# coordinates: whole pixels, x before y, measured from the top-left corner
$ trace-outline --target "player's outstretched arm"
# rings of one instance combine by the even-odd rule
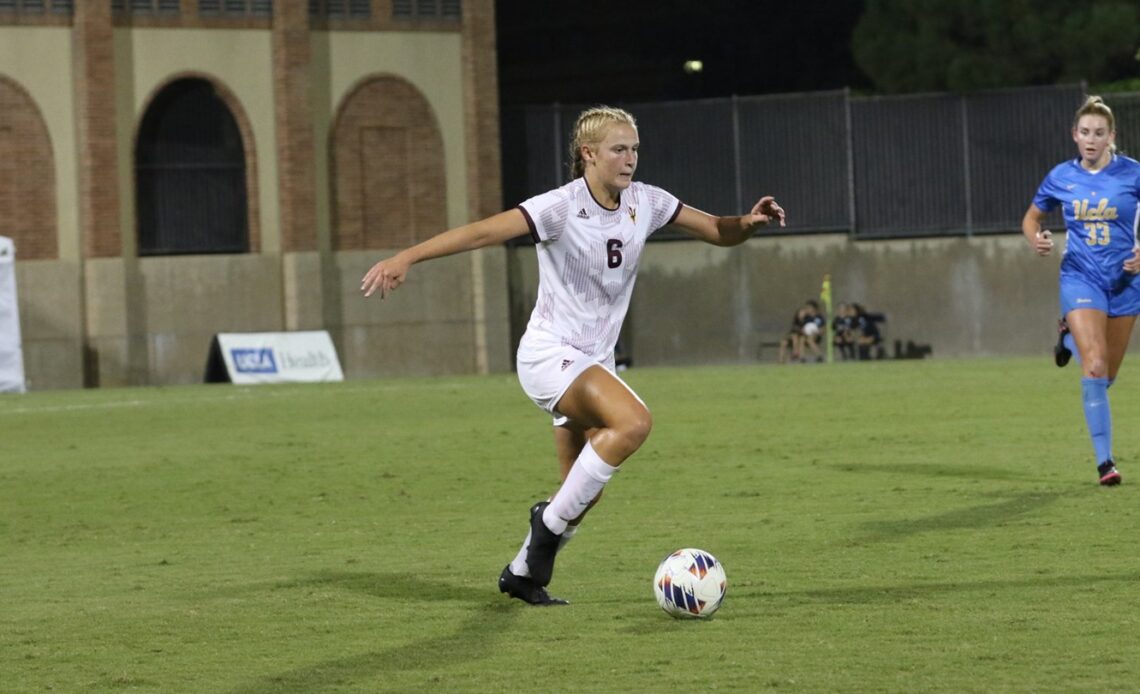
[[[528,232],[529,228],[522,212],[515,208],[482,220],[448,230],[376,263],[362,278],[361,290],[366,298],[379,291],[382,300],[405,281],[408,270],[415,263],[505,242]]]
[[[715,216],[685,205],[674,222],[696,238],[718,246],[731,246],[739,244],[751,237],[756,230],[774,221],[778,221],[781,227],[786,226],[785,213],[772,196],[765,196],[758,201],[748,214],[737,216]]]

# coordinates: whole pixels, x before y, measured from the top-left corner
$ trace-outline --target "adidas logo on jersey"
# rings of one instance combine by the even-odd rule
[[[565,359],[561,361],[561,370],[564,371],[572,364],[573,364],[573,360]]]
[[[590,217],[585,209],[586,208],[581,208],[577,214],[577,217],[583,219],[587,219]]]

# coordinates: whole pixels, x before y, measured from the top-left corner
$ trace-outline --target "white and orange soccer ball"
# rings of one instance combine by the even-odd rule
[[[654,578],[653,585],[657,602],[666,613],[676,618],[709,618],[719,609],[725,596],[727,584],[725,571],[721,563],[710,553],[701,549],[685,548],[676,551],[664,558],[659,565]]]

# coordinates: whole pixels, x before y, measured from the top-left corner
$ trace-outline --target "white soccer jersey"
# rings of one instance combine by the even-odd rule
[[[653,232],[674,220],[682,209],[678,198],[662,189],[635,181],[621,195],[617,210],[606,209],[595,200],[582,177],[563,186],[529,199],[519,205],[526,218],[536,245],[539,267],[539,281],[537,301],[520,345],[520,353],[556,344],[569,345],[601,361],[612,355],[631,297],[639,262],[646,240]]]

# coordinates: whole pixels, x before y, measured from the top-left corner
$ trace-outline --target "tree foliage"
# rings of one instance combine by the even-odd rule
[[[887,0],[869,0],[852,36],[855,61],[881,92],[894,93],[922,91],[970,91],[985,88],[1078,82],[1110,82],[1140,76],[1137,49],[1140,45],[1140,4],[1133,0]]]

